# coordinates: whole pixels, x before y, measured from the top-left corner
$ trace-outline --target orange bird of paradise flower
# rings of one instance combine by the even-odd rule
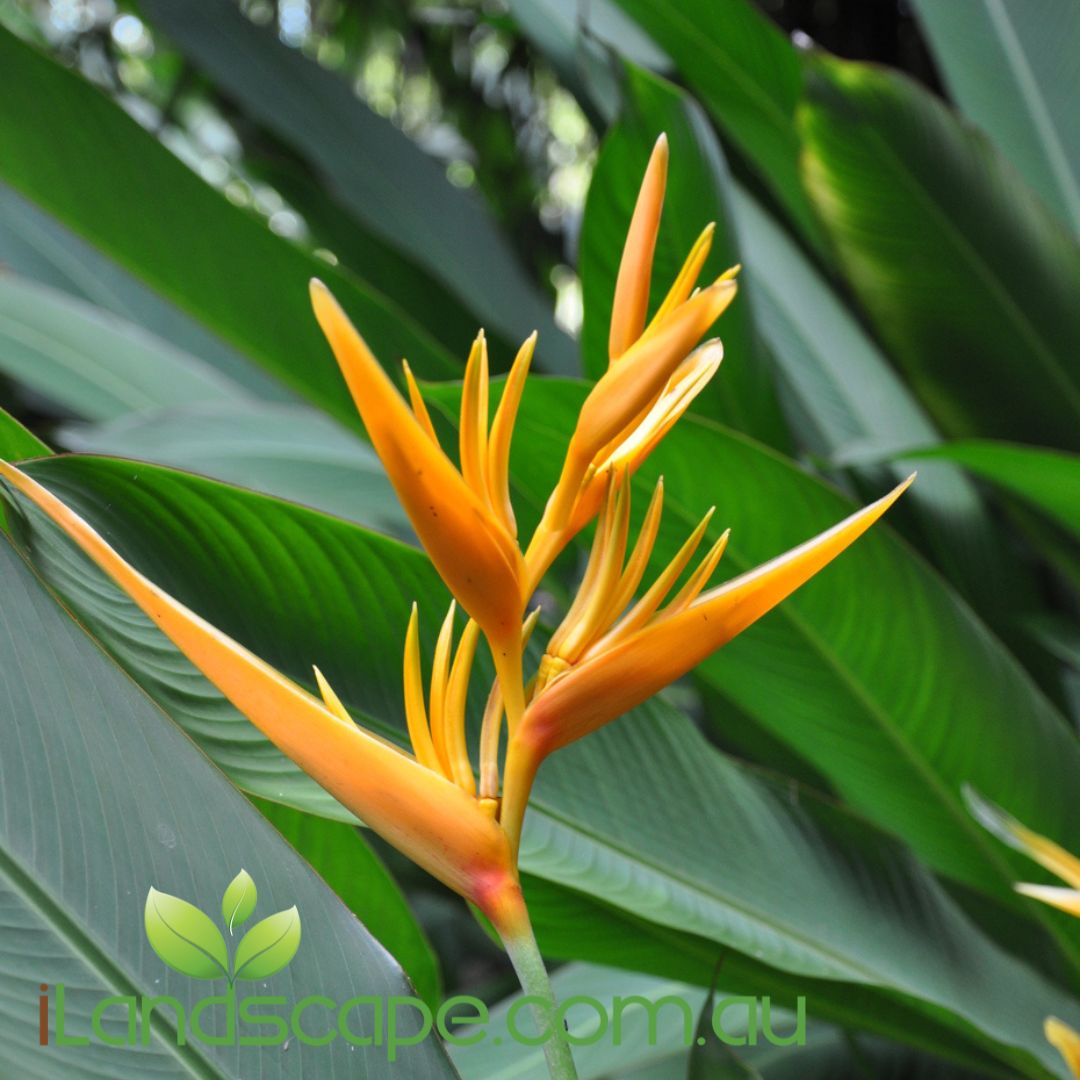
[[[24,472],[0,461],[0,477],[36,504],[108,574],[232,703],[287,756],[379,834],[480,909],[500,932],[525,989],[552,1000],[521,895],[516,853],[533,778],[547,755],[614,719],[677,679],[778,604],[857,539],[893,504],[909,482],[799,547],[722,585],[707,587],[726,544],[726,533],[710,546],[672,596],[703,541],[711,510],[653,582],[640,589],[659,528],[664,492],[658,483],[633,546],[629,544],[630,477],[716,373],[724,356],[719,340],[700,341],[737,294],[737,267],[698,287],[712,239],[712,225],[703,231],[656,313],[648,319],[652,266],[668,167],[668,144],[662,135],[649,161],[631,221],[617,278],[609,338],[610,367],[590,391],[580,410],[557,483],[534,535],[522,551],[510,495],[509,447],[537,336],[526,338],[514,361],[493,419],[489,409],[488,345],[481,331],[468,355],[461,398],[458,463],[442,447],[416,382],[404,366],[407,399],[398,390],[324,284],[311,282],[312,305],[376,450],[422,545],[454,599],[440,631],[429,683],[422,678],[416,607],[405,635],[403,680],[410,751],[360,728],[316,667],[317,696],[290,680],[171,597],[124,560],[87,522]],[[555,558],[583,527],[600,516],[582,586],[528,683],[523,674],[524,646],[538,621],[525,613],[532,594]],[[485,711],[476,779],[465,737],[465,699],[481,634],[493,654],[497,676]],[[574,1076],[568,1049],[556,1039],[544,1044],[553,1076]],[[458,604],[470,617],[455,646],[454,613]],[[498,762],[503,714],[509,734],[503,769]]]

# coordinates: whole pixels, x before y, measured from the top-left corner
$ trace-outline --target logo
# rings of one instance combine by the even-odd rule
[[[270,993],[239,994],[239,983],[263,982],[287,967],[296,955],[301,941],[301,923],[296,905],[250,924],[258,900],[255,882],[242,868],[223,892],[219,922],[191,902],[150,887],[144,907],[145,932],[152,949],[164,964],[186,978],[226,982],[225,991],[183,1001],[172,995],[115,994],[98,998],[89,1010],[85,998],[68,1012],[67,986],[40,984],[38,1040],[41,1046],[85,1047],[92,1044],[121,1048],[150,1045],[152,1029],[182,1046],[189,1042],[246,1047],[285,1047],[293,1040],[318,1048],[340,1040],[354,1047],[380,1047],[392,1064],[404,1050],[435,1034],[450,1046],[467,1046],[490,1039],[494,1045],[508,1041],[532,1048],[556,1038],[578,1047],[606,1040],[618,1047],[647,1021],[648,1045],[705,1043],[705,1022],[695,1031],[695,1010],[684,996],[667,995],[652,999],[634,994],[605,1000],[583,995],[567,997],[556,1007],[540,996],[518,996],[497,1025],[483,1000],[466,994],[447,998],[435,1009],[414,996],[363,994],[340,1001],[318,992],[294,1000]],[[786,1036],[775,1031],[770,998],[728,997],[709,1007],[709,1028],[719,1042],[732,1046],[757,1045],[760,1036],[775,1046],[806,1043],[805,997],[797,998],[794,1031]],[[683,1024],[667,1024],[661,1040],[659,1014],[672,1011]],[[724,1014],[731,1008],[746,1019],[727,1028]]]
[[[238,980],[264,980],[286,967],[297,953],[301,938],[301,922],[295,906],[272,915],[254,924],[239,940],[231,956],[225,937],[213,920],[194,904],[150,887],[145,904],[145,927],[148,940],[160,959],[174,970],[191,978],[208,979],[226,978],[231,989]],[[230,939],[253,914],[257,900],[256,886],[250,875],[242,868],[226,889],[221,902],[222,918]]]

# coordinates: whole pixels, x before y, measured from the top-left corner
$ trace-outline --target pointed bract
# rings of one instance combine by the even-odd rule
[[[329,291],[320,282],[312,281],[311,296],[316,315],[341,368],[374,447],[423,546],[452,593],[488,635],[497,639],[518,635],[524,604],[522,593],[523,564],[516,543],[482,497],[475,492],[433,438],[427,425],[410,409]]]
[[[895,501],[911,482],[911,477],[891,493],[790,552],[701,595],[682,612],[656,618],[634,634],[586,660],[552,684],[529,705],[520,729],[520,737],[545,753],[569,743],[626,712],[688,672],[796,590],[864,533]]]
[[[461,788],[338,715],[319,700],[175,600],[125,561],[88,523],[32,478],[6,463],[0,461],[0,476],[33,502],[114,580],[227,699],[285,754],[358,817],[446,885],[472,899],[494,905],[499,881],[512,891],[514,871],[506,836]]]
[[[661,133],[655,144],[643,178],[626,238],[617,276],[609,334],[609,359],[616,362],[639,337],[645,327],[655,247],[665,193],[669,154],[667,136]]]

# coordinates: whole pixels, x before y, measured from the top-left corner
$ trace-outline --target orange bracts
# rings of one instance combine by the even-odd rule
[[[856,540],[883,514],[912,482],[913,476],[884,497],[788,553],[709,591],[702,592],[721,556],[728,536],[723,533],[672,600],[660,606],[698,545],[708,522],[708,514],[640,602],[621,614],[639,580],[657,529],[662,491],[658,485],[631,557],[623,569],[629,506],[625,481],[616,480],[608,497],[578,600],[554,637],[538,676],[535,692],[519,725],[512,730],[506,758],[503,823],[516,844],[525,807],[522,792],[527,792],[544,757],[628,711],[679,678],[782,601]]]
[[[519,897],[516,871],[505,834],[469,793],[437,769],[355,724],[320,672],[315,675],[324,697],[323,703],[178,602],[133,568],[83,519],[25,473],[0,460],[0,476],[37,505],[115,581],[198,668],[274,744],[352,812],[445,884],[478,904],[492,917],[511,918]]]
[[[487,347],[482,332],[470,354],[461,414],[462,468],[460,472],[442,449],[411,374],[407,372],[413,406],[411,410],[323,283],[312,281],[311,295],[315,313],[338,361],[373,444],[424,548],[455,596],[490,638],[500,641],[519,634],[524,603],[522,558],[515,539],[506,488],[509,445],[516,402],[512,394],[503,401],[489,447],[487,408]],[[519,386],[530,363],[534,338],[530,338],[520,351],[511,382]]]
[[[714,226],[707,226],[691,249],[683,267],[649,325],[645,326],[655,247],[666,183],[669,148],[663,135],[656,143],[641,187],[623,251],[615,291],[609,339],[609,369],[597,383],[583,405],[567,451],[562,473],[526,554],[529,584],[535,586],[567,542],[594,516],[610,473],[624,467],[632,474],[716,372],[723,354],[720,342],[711,342],[689,358],[689,353],[736,296],[735,267],[700,290],[695,287],[711,248]]]
[[[1071,915],[1080,917],[1080,859],[1052,841],[1029,829],[997,806],[984,799],[970,787],[965,787],[963,794],[970,810],[980,823],[1005,843],[1028,856],[1064,882],[1067,887],[1019,883],[1014,886],[1017,892],[1057,908]],[[1060,1053],[1073,1074],[1080,1080],[1080,1034],[1056,1017],[1048,1017],[1044,1023],[1044,1032],[1047,1039]]]

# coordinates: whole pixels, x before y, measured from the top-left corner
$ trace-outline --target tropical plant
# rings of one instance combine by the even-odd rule
[[[1069,1076],[1080,1022],[1080,931],[1053,873],[1072,881],[1079,846],[1080,340],[1080,154],[1072,107],[1080,23],[1066,0],[1040,1],[1023,19],[994,5],[913,5],[943,86],[799,45],[748,0],[405,5],[145,1],[120,8],[0,3],[0,767],[0,1074],[427,1076],[571,1075],[596,1076]],[[416,999],[435,1013],[448,993],[503,1001],[479,1042],[403,1017],[394,1056],[356,1011],[324,1033],[311,1006],[286,1054],[226,1036],[179,1038],[210,990],[305,1000]],[[756,997],[805,1030],[805,1045],[724,1045],[707,1023],[726,1000]],[[568,1035],[531,1049],[506,1036],[518,1002],[503,955],[502,941],[527,993],[562,1002]],[[694,1023],[636,1013],[621,1044],[610,1036],[624,996],[686,1002]],[[126,1045],[122,1003],[165,996]],[[69,1034],[100,1026],[109,1039],[59,1045],[59,1009]],[[877,526],[826,568],[892,501],[916,467],[918,479]]]

